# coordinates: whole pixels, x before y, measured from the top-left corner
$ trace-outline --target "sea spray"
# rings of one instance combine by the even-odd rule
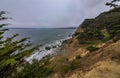
[[[53,54],[56,54],[56,49],[61,46],[63,41],[67,40],[73,37],[67,37],[67,38],[56,41],[54,43],[51,43],[51,44],[47,44],[42,47],[41,46],[39,51],[33,52],[33,54],[30,55],[30,56],[25,58],[26,61],[28,61],[29,63],[32,63],[33,60],[35,59],[35,60],[38,60],[38,61],[42,59],[46,56],[48,55],[53,55]],[[45,49],[46,47],[50,47],[50,49],[49,50]],[[55,46],[53,47],[53,46]],[[54,48],[54,47],[56,47]]]

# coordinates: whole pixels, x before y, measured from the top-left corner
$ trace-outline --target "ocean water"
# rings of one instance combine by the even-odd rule
[[[42,44],[43,46],[44,47],[40,47],[40,51],[38,51],[34,52],[31,56],[26,58],[27,61],[32,62],[33,59],[35,59],[39,60],[46,56],[46,55],[51,54],[55,51],[55,47],[54,49],[46,50],[45,47],[48,46],[52,46],[50,45],[55,46],[60,46],[62,41],[65,39],[69,38],[69,35],[73,34],[75,30],[76,29],[65,29],[61,28],[63,29],[57,28],[59,29],[55,28],[10,28],[10,30],[6,32],[5,32],[4,36],[7,37],[9,37],[13,35],[14,34],[18,33],[20,35],[14,39],[18,40],[25,37],[30,37],[30,41],[35,45],[37,45]]]

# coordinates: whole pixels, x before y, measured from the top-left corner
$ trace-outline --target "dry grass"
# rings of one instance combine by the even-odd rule
[[[95,52],[90,53],[82,58],[79,63],[80,63],[80,66],[75,70],[69,72],[65,74],[58,73],[58,72],[53,74],[50,78],[120,78],[120,41],[118,41],[118,42],[103,46],[102,48]],[[59,71],[62,67],[63,64],[69,64],[65,59],[69,57],[69,56],[66,56],[67,54],[66,55],[57,57],[53,63],[53,64],[57,63],[55,64],[59,64],[56,69],[56,71]],[[78,55],[81,51],[82,50],[77,50],[79,51],[73,52],[73,54],[71,56],[76,55],[78,52]]]
[[[109,45],[109,46],[101,48],[100,50],[93,53],[91,53],[87,56],[81,60],[81,65],[79,69],[77,70],[72,72],[71,75],[66,75],[66,78],[120,78],[120,41],[117,42]],[[80,72],[81,71],[83,72]]]
[[[120,64],[113,61],[103,61],[99,62],[94,65],[92,70],[87,73],[84,77],[85,78],[120,78]]]

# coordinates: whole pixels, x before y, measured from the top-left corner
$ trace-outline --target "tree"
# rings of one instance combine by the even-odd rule
[[[120,0],[114,0],[110,2],[115,2],[120,1]]]
[[[119,1],[120,1],[120,0],[112,0],[111,2],[108,2],[107,1],[106,6],[115,7],[113,8],[118,8],[119,6],[120,5],[114,3]]]
[[[8,38],[3,39],[4,37],[3,35],[5,31],[9,30],[4,27],[8,25],[9,24],[1,24],[0,27],[0,77],[5,78],[12,78],[14,74],[14,72],[17,70],[15,69],[21,65],[24,66],[25,63],[24,58],[25,56],[29,56],[32,52],[38,49],[38,46],[35,46],[31,48],[29,48],[32,44],[29,42],[25,42],[28,41],[29,38],[23,38],[19,40],[14,41],[16,40],[12,40],[17,37],[19,34],[15,34],[11,37],[6,37]],[[6,12],[5,11],[1,11],[0,14],[0,21],[5,20],[10,18],[6,17],[5,16]]]

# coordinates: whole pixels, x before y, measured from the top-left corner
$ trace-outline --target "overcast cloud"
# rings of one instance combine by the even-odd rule
[[[9,26],[12,27],[29,27],[44,28],[49,27],[47,28],[54,27],[73,27],[73,26],[75,27],[79,25],[85,18],[92,18],[104,11],[108,10],[109,8],[110,7],[106,7],[105,4],[107,1],[111,1],[109,0],[1,0],[0,3],[0,10],[4,10],[8,12],[9,16],[13,18],[12,20],[8,20],[12,25]]]

